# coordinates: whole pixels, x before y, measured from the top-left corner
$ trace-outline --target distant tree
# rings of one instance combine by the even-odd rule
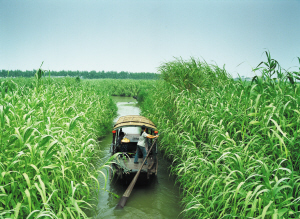
[[[50,75],[50,76],[55,77],[63,77],[67,76],[74,77],[78,77],[90,79],[106,79],[104,78],[111,79],[135,79],[154,80],[159,79],[160,75],[161,74],[151,73],[140,72],[138,73],[133,73],[122,71],[118,73],[119,72],[113,71],[100,71],[96,72],[95,70],[91,71],[69,71],[62,70],[60,71],[50,71]],[[32,71],[28,70],[24,71],[18,70],[10,70],[10,71],[2,69],[0,72],[0,77],[33,77],[36,71],[34,68]],[[48,74],[44,76],[48,76],[49,74]]]

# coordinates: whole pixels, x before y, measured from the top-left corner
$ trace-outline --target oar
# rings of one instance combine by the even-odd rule
[[[136,174],[132,181],[123,195],[119,202],[117,206],[117,208],[123,208],[125,205],[130,195],[137,180],[142,168],[150,153],[157,139],[155,139],[149,151],[148,152],[146,157],[142,163],[141,167],[140,168]]]

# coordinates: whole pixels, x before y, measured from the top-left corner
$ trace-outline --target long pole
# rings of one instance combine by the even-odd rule
[[[123,195],[119,202],[117,206],[117,208],[123,208],[125,205],[131,193],[136,182],[138,178],[142,168],[150,153],[157,139],[155,139],[149,151],[148,152],[146,157],[142,163],[142,164],[132,181]]]

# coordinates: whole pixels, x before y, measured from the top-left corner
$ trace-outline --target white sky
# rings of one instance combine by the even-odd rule
[[[287,68],[299,65],[296,57],[300,56],[300,0],[238,0],[234,1],[226,0],[195,1],[167,0],[118,0],[17,0],[0,0],[0,69],[13,70],[17,69],[26,70],[37,69],[44,60],[43,68],[47,70],[80,70],[146,72],[157,72],[157,68],[164,62],[171,61],[177,56],[187,60],[192,56],[196,58],[204,59],[209,63],[215,62],[220,66],[224,66],[235,78],[238,74],[246,76],[252,76],[251,67],[256,67],[261,61],[266,60],[263,53],[267,48],[271,53],[272,57],[279,61],[283,68]]]

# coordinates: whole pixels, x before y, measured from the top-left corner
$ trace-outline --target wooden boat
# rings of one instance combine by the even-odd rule
[[[158,133],[156,127],[152,121],[145,117],[137,115],[131,115],[129,116],[124,116],[120,117],[114,126],[112,133],[113,133],[113,138],[111,146],[111,155],[114,155],[116,153],[120,153],[116,157],[115,161],[112,165],[112,168],[115,174],[121,179],[123,179],[124,175],[129,175],[134,174],[138,171],[141,166],[143,159],[142,153],[139,153],[138,164],[134,164],[134,158],[136,153],[138,140],[141,133],[141,128],[138,132],[140,133],[127,133],[125,128],[132,127],[139,127],[143,126],[143,125],[147,127],[147,133],[153,135],[157,135]],[[151,175],[157,175],[158,164],[157,157],[157,146],[155,142],[153,147],[147,159],[147,165],[142,166],[141,174],[146,174],[148,180]],[[154,139],[148,139],[148,146],[147,153],[152,144]],[[125,135],[123,139],[122,132],[125,131]]]

